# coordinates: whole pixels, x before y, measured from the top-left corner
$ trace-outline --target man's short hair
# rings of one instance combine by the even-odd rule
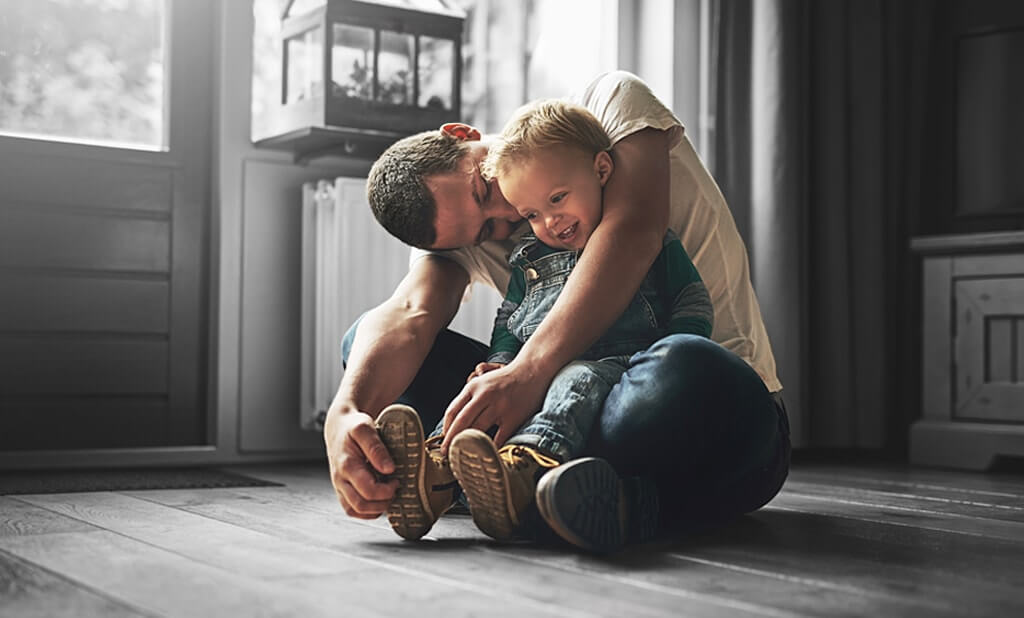
[[[593,155],[611,148],[610,139],[598,120],[584,107],[557,99],[546,99],[532,102],[520,107],[505,126],[497,143],[491,145],[481,167],[484,176],[491,179],[536,154],[539,150],[555,146],[566,146],[575,147]]]
[[[459,163],[467,150],[467,143],[436,129],[407,137],[390,146],[374,163],[368,175],[367,190],[368,201],[377,220],[387,231],[405,243],[420,248],[431,248],[437,237],[435,225],[437,205],[425,182],[425,177],[457,171]]]

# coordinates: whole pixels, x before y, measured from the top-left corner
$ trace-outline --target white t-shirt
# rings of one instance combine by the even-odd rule
[[[598,76],[582,93],[569,98],[592,112],[608,133],[613,144],[631,134],[648,127],[669,131],[671,135],[670,166],[671,177],[669,226],[679,237],[707,287],[715,312],[712,339],[746,360],[758,373],[770,391],[777,392],[783,388],[776,375],[776,365],[750,278],[747,252],[724,198],[686,136],[681,123],[653,94],[643,81],[628,72],[618,71]],[[436,254],[456,261],[470,274],[471,283],[488,284],[504,296],[510,278],[509,253],[521,234],[530,229],[524,222],[509,239],[504,241],[487,241],[478,246],[435,252],[413,249],[409,263],[427,254]]]

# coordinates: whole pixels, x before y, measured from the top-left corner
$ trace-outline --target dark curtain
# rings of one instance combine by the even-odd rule
[[[902,454],[905,450],[906,430],[919,402],[919,337],[913,320],[919,300],[918,270],[907,247],[919,219],[922,151],[933,4],[926,0],[721,0],[712,3],[715,134],[712,167],[748,244],[753,278],[774,350],[798,446],[880,448]]]

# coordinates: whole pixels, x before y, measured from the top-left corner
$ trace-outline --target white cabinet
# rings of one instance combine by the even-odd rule
[[[922,389],[923,415],[910,429],[910,458],[912,463],[984,470],[1000,455],[1024,456],[1024,232],[915,238],[911,248],[923,257]]]

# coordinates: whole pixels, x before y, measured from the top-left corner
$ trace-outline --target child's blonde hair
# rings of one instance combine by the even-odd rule
[[[481,166],[482,174],[487,178],[492,179],[507,171],[511,165],[523,162],[526,158],[535,154],[538,150],[554,146],[567,146],[579,148],[592,155],[611,149],[611,140],[598,121],[586,108],[559,99],[547,99],[532,102],[520,107],[505,126],[498,141],[491,146]]]

